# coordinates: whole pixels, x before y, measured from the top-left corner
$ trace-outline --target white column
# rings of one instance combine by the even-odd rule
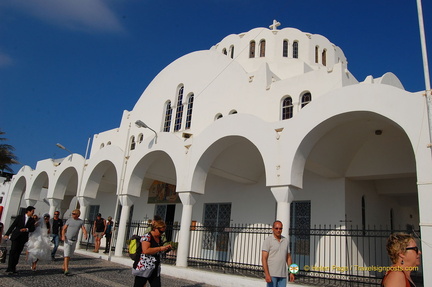
[[[282,235],[288,238],[289,234],[290,220],[290,204],[293,199],[292,191],[290,186],[279,186],[275,187],[271,187],[271,190],[277,202],[276,220],[280,220],[283,224],[283,228]]]
[[[181,223],[179,235],[179,242],[178,246],[176,262],[176,266],[183,267],[187,267],[187,258],[189,254],[190,240],[191,232],[190,234],[190,229],[192,218],[193,206],[196,202],[196,198],[198,194],[191,192],[179,192],[179,196],[183,205]]]
[[[54,213],[58,208],[60,205],[62,200],[61,199],[49,198],[48,197],[48,201],[50,205],[49,209],[49,213],[51,217],[52,218],[54,214]]]
[[[422,254],[421,255],[422,261],[424,286],[432,286],[432,272],[425,272],[432,269],[432,245],[427,243],[432,242],[432,210],[430,204],[432,201],[432,183],[424,183],[422,184],[418,184],[418,192],[419,210],[420,220],[421,242],[419,242]]]
[[[87,208],[90,204],[90,198],[82,196],[80,196],[79,195],[78,200],[80,204],[80,209],[79,209],[81,214],[80,217],[82,220],[86,220]],[[82,230],[81,228],[78,235],[79,241],[81,241],[82,237]],[[90,236],[89,231],[91,231],[87,229],[87,241],[89,237]],[[80,244],[76,244],[76,249],[81,249]]]
[[[115,246],[115,251],[114,255],[117,256],[122,256],[123,252],[123,246],[125,245],[125,241],[126,231],[127,221],[129,217],[130,210],[132,206],[137,198],[137,197],[129,195],[120,195],[119,200],[122,206],[118,230],[116,239],[117,238]]]

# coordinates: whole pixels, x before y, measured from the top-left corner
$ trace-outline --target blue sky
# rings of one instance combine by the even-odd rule
[[[181,1],[167,0],[150,1],[144,0],[71,0],[67,1],[49,0],[14,0],[0,2],[0,129],[6,133],[7,142],[16,148],[15,152],[22,164],[35,168],[38,160],[49,158],[61,158],[69,154],[55,146],[58,141],[72,151],[84,155],[88,138],[97,133],[118,127],[124,110],[131,110],[149,83],[163,68],[176,59],[190,52],[208,49],[229,34],[238,34],[259,27],[268,27],[275,18],[282,24],[279,28],[293,27],[305,32],[323,35],[344,51],[349,63],[348,68],[359,81],[363,81],[368,74],[378,78],[387,72],[395,73],[409,92],[425,90],[416,2],[415,0],[303,0],[299,1],[283,0],[188,0]],[[423,1],[423,10],[428,47],[430,52],[432,45],[432,1]],[[14,170],[18,171],[22,165],[13,165]]]

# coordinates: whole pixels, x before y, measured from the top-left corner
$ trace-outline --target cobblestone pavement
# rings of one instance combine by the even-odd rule
[[[65,276],[61,270],[62,262],[62,258],[58,258],[53,262],[42,261],[38,262],[36,271],[31,271],[30,266],[25,261],[25,255],[23,254],[17,267],[18,275],[7,275],[5,271],[8,263],[0,263],[0,286],[15,287],[38,287],[42,286],[53,287],[83,286],[87,287],[98,286],[110,286],[114,287],[133,286],[134,277],[131,273],[131,269],[123,265],[97,258],[87,257],[76,253],[71,260],[69,269],[71,276]],[[171,287],[212,287],[212,285],[180,279],[162,275],[162,286]]]

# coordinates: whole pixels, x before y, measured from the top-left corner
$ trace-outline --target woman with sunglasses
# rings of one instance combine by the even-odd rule
[[[420,264],[420,258],[421,252],[417,246],[416,242],[411,235],[404,233],[394,233],[396,234],[391,234],[387,240],[387,244],[386,246],[388,254],[393,264],[383,278],[381,285],[385,287],[416,287],[411,278],[411,271],[415,270]]]
[[[142,287],[146,285],[147,281],[149,282],[151,287],[161,287],[160,270],[160,258],[163,253],[171,249],[171,245],[163,245],[161,237],[166,229],[166,224],[161,220],[153,222],[151,231],[141,237],[141,246],[142,250],[140,259],[133,267],[132,274],[135,275],[134,287]]]

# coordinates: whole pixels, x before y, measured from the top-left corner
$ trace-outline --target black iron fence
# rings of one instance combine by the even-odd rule
[[[379,227],[374,227],[366,229],[360,229],[356,227],[345,228],[344,226],[323,226],[319,225],[309,230],[290,229],[291,251],[293,260],[299,267],[299,276],[304,277],[304,281],[311,283],[319,279],[323,285],[322,280],[345,282],[344,286],[380,285],[381,280],[391,263],[388,257],[386,249],[386,241],[389,235],[393,232],[407,232],[407,230],[390,230]],[[422,270],[420,266],[412,275],[418,286],[422,286]],[[409,230],[416,237],[420,240],[419,231]]]
[[[393,232],[407,232],[407,230],[391,230],[375,227],[364,229],[352,227],[319,225],[309,229],[289,229],[292,260],[299,268],[296,281],[323,286],[378,286],[385,273],[387,267],[391,265],[387,255],[385,246],[387,237]],[[270,224],[235,224],[223,227],[217,226],[205,226],[198,223],[190,227],[191,237],[189,249],[188,265],[192,267],[201,268],[225,273],[262,278],[263,274],[261,263],[261,248],[264,241],[272,232]],[[148,222],[134,221],[127,223],[126,241],[134,234],[143,235],[148,230],[149,226]],[[168,224],[166,233],[167,241],[178,242],[180,226]],[[166,253],[163,263],[174,264],[176,259],[176,250]],[[411,274],[418,286],[422,286],[422,272],[421,267]],[[413,234],[419,238],[419,231],[409,230]],[[126,242],[122,249],[127,252]],[[112,242],[113,249],[116,242]]]

